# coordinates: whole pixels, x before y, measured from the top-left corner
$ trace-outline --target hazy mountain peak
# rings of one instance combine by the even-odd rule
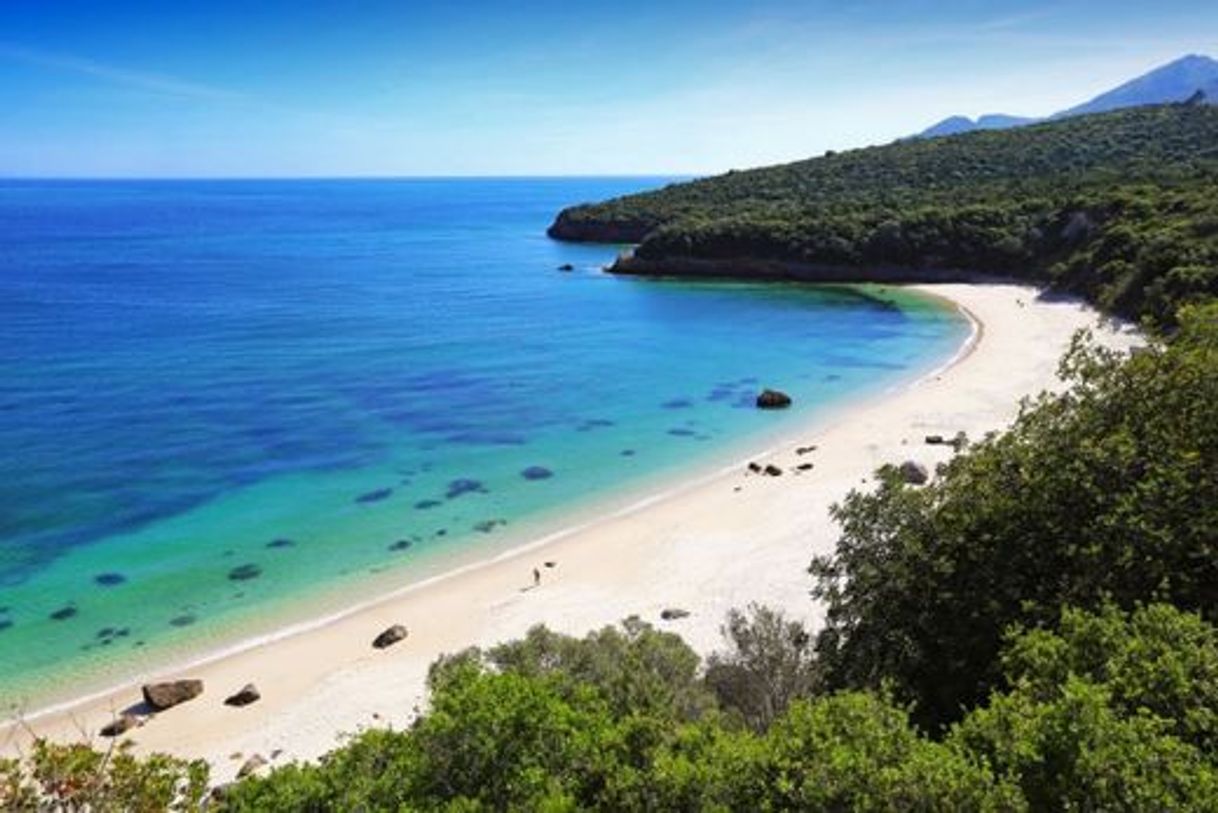
[[[1198,91],[1218,83],[1218,61],[1203,55],[1190,54],[1133,79],[1082,104],[1057,113],[1056,117],[1102,112],[1120,108],[1148,104],[1157,104],[1186,101]]]
[[[1182,103],[1218,103],[1218,60],[1199,54],[1189,54],[1148,72],[1095,97],[1084,103],[1052,115],[1053,119],[1151,104]],[[997,114],[986,114],[974,120],[964,116],[952,116],[919,133],[917,137],[928,138],[951,135],[978,130],[1005,129],[1044,120]],[[1203,95],[1199,98],[1194,98],[1199,91]]]

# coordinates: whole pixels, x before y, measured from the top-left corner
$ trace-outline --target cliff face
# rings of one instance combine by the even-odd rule
[[[619,256],[607,270],[615,274],[650,277],[670,276],[688,278],[782,281],[831,284],[842,283],[877,283],[894,284],[995,282],[1009,279],[1004,276],[955,269],[882,266],[866,266],[862,267],[753,258],[711,259],[687,257],[672,257],[649,259],[628,253]]]
[[[590,216],[589,207],[577,206],[563,210],[546,232],[551,238],[574,242],[617,243],[637,243],[642,241],[646,235],[656,227],[656,222],[647,218],[617,217],[606,218]]]

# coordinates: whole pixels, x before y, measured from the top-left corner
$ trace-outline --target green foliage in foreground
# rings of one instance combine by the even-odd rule
[[[90,811],[94,813],[157,813],[197,809],[207,788],[208,770],[206,762],[178,760],[161,754],[139,760],[123,750],[101,752],[82,744],[60,745],[38,740],[25,760],[0,759],[0,811]]]
[[[1073,386],[1066,394],[1044,397],[1027,405],[1011,430],[956,457],[927,488],[912,488],[890,476],[874,494],[853,493],[835,510],[844,530],[835,554],[813,562],[819,596],[828,602],[827,624],[817,643],[829,686],[854,688],[892,684],[900,698],[917,704],[916,718],[933,728],[956,719],[1002,683],[998,654],[1004,628],[1053,624],[1062,606],[1096,607],[1109,600],[1129,609],[1138,602],[1163,601],[1213,617],[1218,608],[1218,336],[1218,304],[1184,311],[1179,333],[1171,343],[1152,346],[1127,361],[1084,343],[1077,343],[1062,365]]]
[[[880,811],[1094,809],[1117,810],[1212,810],[1218,803],[1218,777],[1212,740],[1218,684],[1218,640],[1214,628],[1169,606],[1151,606],[1127,616],[1110,607],[1097,614],[1065,613],[1060,632],[1037,630],[1012,635],[1003,658],[1010,690],[995,694],[937,742],[924,735],[884,693],[850,692],[792,700],[763,731],[753,731],[720,705],[703,703],[716,695],[676,665],[697,659],[679,640],[634,621],[579,641],[539,629],[511,648],[515,655],[468,653],[443,664],[435,676],[431,709],[407,731],[368,731],[315,765],[292,765],[241,783],[226,796],[226,809],[251,811],[412,810],[673,810],[841,810]],[[618,669],[609,665],[623,653],[636,669]],[[647,698],[639,708],[617,701],[640,695]]]
[[[1170,323],[1180,305],[1218,294],[1218,107],[1162,106],[1086,116],[1010,130],[904,142],[710,178],[563,211],[550,232],[557,237],[642,241],[635,254],[660,263],[672,258],[784,260],[838,268],[877,267],[959,269],[1020,277],[1082,295],[1116,313]]]

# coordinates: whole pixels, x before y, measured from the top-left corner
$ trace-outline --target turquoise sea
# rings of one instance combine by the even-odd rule
[[[701,465],[727,462],[793,425],[923,374],[952,355],[968,334],[967,322],[940,302],[891,289],[671,282],[615,278],[600,271],[618,249],[550,242],[543,230],[561,207],[659,185],[664,179],[101,182],[0,182],[0,589],[0,704],[23,710],[123,680],[171,660],[205,652],[369,597],[560,527],[573,510],[589,513]],[[762,386],[779,386],[797,399],[789,413],[758,413],[752,401]]]

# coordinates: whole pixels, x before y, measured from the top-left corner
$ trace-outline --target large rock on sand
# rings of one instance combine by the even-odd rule
[[[758,395],[756,402],[757,408],[764,409],[775,409],[788,408],[792,403],[792,398],[784,392],[767,389]]]
[[[157,711],[162,711],[190,700],[202,694],[204,687],[202,680],[192,679],[184,679],[143,685],[142,690],[144,701],[152,708]]]
[[[138,718],[130,714],[122,714],[100,729],[99,734],[104,737],[116,737],[121,735],[139,724]]]
[[[408,635],[408,630],[400,624],[391,626],[379,634],[373,641],[373,647],[379,649],[384,649],[405,639]]]
[[[907,460],[899,466],[899,471],[902,478],[906,483],[914,485],[924,485],[929,479],[929,473],[927,467],[912,460]]]
[[[224,700],[225,705],[240,707],[246,706],[258,701],[261,697],[260,692],[254,684],[250,683],[244,686],[237,692]]]

